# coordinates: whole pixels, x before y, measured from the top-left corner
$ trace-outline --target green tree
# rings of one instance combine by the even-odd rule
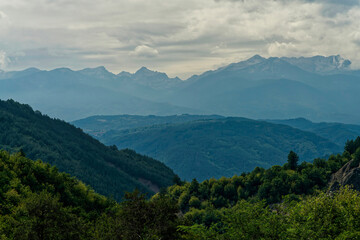
[[[360,163],[360,147],[358,148],[357,149],[353,155],[353,159],[351,163],[351,167],[358,167]]]
[[[175,175],[173,178],[173,182],[175,185],[179,185],[179,186],[183,185],[183,183],[178,175]]]
[[[198,193],[199,189],[199,185],[198,181],[194,178],[190,184],[189,189],[190,194],[193,195]]]
[[[359,136],[354,140],[347,140],[346,144],[345,145],[344,150],[350,153],[351,154],[355,153],[355,152],[360,146],[360,136]]]
[[[54,197],[46,191],[43,191],[38,194],[31,194],[20,203],[18,208],[16,208],[14,217],[16,220],[13,225],[13,229],[14,239],[24,239],[33,240],[52,239],[56,240],[65,239],[82,239],[85,234],[85,228],[79,217],[71,213],[71,208],[64,208],[59,200],[59,197]]]
[[[133,192],[129,192],[125,193],[124,200],[121,204],[121,213],[120,215],[122,223],[123,229],[123,239],[141,239],[145,236],[146,232],[145,226],[149,225],[151,221],[149,217],[149,210],[148,206],[146,202],[145,194],[141,194],[137,189]]]
[[[298,165],[299,157],[295,152],[291,151],[290,151],[288,155],[288,167],[292,170],[296,170]]]
[[[347,188],[343,188],[332,196],[325,193],[321,193],[317,196],[311,197],[298,203],[293,207],[288,208],[285,214],[286,220],[289,224],[286,234],[286,239],[359,239],[360,233],[360,207],[359,209],[360,196],[357,191]]]

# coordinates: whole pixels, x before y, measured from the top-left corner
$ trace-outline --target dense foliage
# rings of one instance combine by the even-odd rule
[[[348,153],[352,154],[356,152],[359,147],[360,149],[360,137],[358,137],[354,140],[348,140],[346,143],[345,147],[345,151],[350,152]]]
[[[234,206],[238,202],[242,200],[257,201],[263,201],[267,204],[271,204],[281,202],[285,196],[296,199],[300,196],[313,194],[317,190],[322,190],[326,188],[332,174],[341,168],[346,163],[350,160],[351,156],[347,151],[340,155],[333,155],[327,160],[318,158],[311,163],[305,162],[297,164],[298,155],[291,151],[288,156],[288,162],[282,166],[274,166],[268,169],[256,167],[251,173],[244,173],[239,176],[234,175],[231,179],[223,177],[218,180],[214,179],[206,180],[200,183],[195,179],[190,182],[185,182],[177,181],[177,185],[174,185],[168,188],[168,194],[177,200],[182,211],[190,216],[201,213],[205,209],[212,208],[217,209]]]
[[[109,131],[98,138],[107,145],[116,145],[120,148],[128,147],[138,152],[155,158],[163,162],[170,167],[182,178],[189,180],[196,178],[201,181],[212,177],[217,178],[224,176],[229,177],[239,173],[251,171],[256,167],[268,168],[274,165],[285,164],[286,157],[290,150],[296,151],[302,161],[310,161],[317,157],[322,157],[341,151],[341,147],[327,140],[312,133],[299,130],[288,126],[243,118],[221,118],[223,119],[201,120],[175,124],[165,124],[148,127],[118,131]]]
[[[218,180],[212,179],[199,183],[195,180],[189,183],[175,179],[177,184],[155,195],[149,200],[137,190],[131,193],[126,193],[122,202],[118,203],[100,195],[76,179],[39,160],[35,161],[26,158],[22,152],[11,155],[4,151],[0,151],[0,239],[27,239],[31,240],[46,239],[123,239],[127,240],[142,239],[189,239],[193,240],[222,239],[226,240],[239,239],[358,239],[360,235],[360,193],[347,187],[331,194],[325,193],[328,176],[350,160],[360,158],[360,147],[351,155],[346,151],[341,155],[332,156],[327,160],[315,158],[314,163],[297,163],[297,153],[291,152],[288,156],[288,161],[283,167],[277,166],[267,170],[257,168],[250,173],[228,179],[224,178]],[[345,149],[351,145],[350,140]],[[236,184],[240,184],[236,190]]]
[[[257,168],[252,172],[230,178],[212,179],[199,183],[195,179],[189,183],[183,182],[178,179],[177,184],[168,188],[167,194],[177,201],[183,214],[183,225],[179,226],[183,239],[294,239],[360,239],[360,193],[347,187],[341,188],[339,192],[325,193],[331,175],[349,161],[356,162],[355,167],[359,167],[360,157],[360,137],[353,141],[347,141],[343,155],[333,155],[327,160],[318,158],[311,163],[297,163],[298,157],[296,153],[290,152],[288,156],[288,161],[283,167],[275,166],[267,170]],[[358,148],[350,152],[346,151],[354,146]]]
[[[173,171],[161,163],[151,158],[140,155],[131,150],[124,150],[118,151],[116,147],[107,147],[83,132],[83,131],[63,121],[50,118],[32,110],[30,106],[17,103],[11,100],[6,101],[0,101],[0,148],[13,152],[22,150],[30,159],[40,159],[54,165],[62,171],[67,172],[93,187],[98,192],[109,196],[112,195],[115,199],[120,200],[125,191],[131,191],[136,188],[140,189],[144,192],[154,192],[156,187],[160,188],[171,185],[174,175]],[[149,183],[151,187],[147,187],[145,183]]]
[[[176,216],[178,206],[171,200],[161,195],[150,201],[146,200],[145,196],[137,191],[125,195],[123,202],[119,204],[103,196],[97,194],[91,189],[79,181],[67,174],[59,172],[56,168],[40,161],[33,161],[24,157],[20,152],[10,156],[6,151],[0,151],[0,239],[36,240],[43,239],[57,240],[64,239],[155,239],[173,239],[177,237],[176,226],[178,220]]]
[[[208,227],[202,224],[196,224],[178,227],[183,231],[182,239],[202,240],[213,239],[230,240],[237,239],[241,240],[256,239],[305,239],[322,239],[326,240],[341,239],[360,239],[360,196],[359,192],[345,188],[334,194],[333,196],[322,193],[304,199],[298,202],[288,202],[271,207],[267,206],[262,202],[250,203],[243,200],[239,202],[232,208],[215,211],[214,215],[218,218],[218,222],[210,225]]]

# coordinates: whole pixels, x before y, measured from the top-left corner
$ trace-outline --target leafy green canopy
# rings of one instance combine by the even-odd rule
[[[360,146],[350,154],[347,150],[355,141],[348,141],[343,155],[332,155],[328,160],[316,159],[312,163],[303,163],[297,166],[297,154],[291,151],[287,162],[283,167],[275,166],[267,170],[257,168],[250,173],[228,179],[224,178],[217,180],[213,179],[198,183],[195,179],[190,183],[179,182],[174,186],[168,188],[168,194],[178,201],[181,209],[184,213],[183,225],[177,227],[182,233],[182,239],[294,239],[360,239],[360,193],[346,186],[331,194],[325,193],[330,176],[350,160],[357,161],[360,157]]]
[[[39,160],[35,162],[26,158],[20,153],[12,155],[4,151],[0,151],[0,239],[36,240],[41,239],[119,239],[140,239],[136,237],[141,235],[141,239],[175,239],[177,235],[176,228],[178,219],[175,214],[178,212],[176,203],[164,196],[160,196],[150,201],[146,200],[145,195],[137,191],[126,194],[123,202],[119,204],[114,201],[95,193],[91,188],[67,174],[59,172],[56,168]]]
[[[203,224],[192,224],[179,226],[179,230],[182,231],[182,239],[190,239],[205,240],[209,239],[228,240],[237,239],[241,240],[254,239],[305,239],[322,239],[326,240],[341,239],[360,239],[360,194],[356,191],[345,188],[331,196],[324,193],[309,197],[299,202],[289,202],[278,205],[272,207],[266,206],[264,202],[250,203],[244,200],[237,203],[234,207],[215,211],[212,213],[218,218],[217,222],[212,224],[208,227]]]
[[[56,168],[40,161],[33,161],[24,157],[22,152],[12,155],[4,151],[0,151],[0,239],[27,239],[31,240],[46,239],[123,239],[127,240],[140,239],[279,239],[358,239],[360,235],[360,194],[348,188],[343,188],[332,195],[316,190],[322,185],[311,186],[311,191],[298,195],[285,193],[281,197],[282,201],[269,205],[268,199],[259,197],[259,193],[246,198],[239,197],[224,207],[217,206],[211,202],[213,194],[226,193],[229,200],[235,190],[227,183],[223,189],[220,184],[229,179],[212,180],[214,188],[210,193],[210,200],[199,198],[199,193],[203,192],[205,185],[194,180],[187,184],[177,178],[177,185],[171,187],[166,191],[162,191],[149,200],[138,191],[125,194],[124,200],[119,204],[96,193],[81,182],[67,174],[59,172]],[[286,164],[282,167],[276,167],[279,171],[271,172],[274,178],[284,176],[284,172],[290,176],[296,173],[306,174],[308,170],[321,169],[325,170],[332,166],[336,167],[352,158],[356,158],[359,148],[352,156],[346,150],[343,155],[332,156],[327,160],[316,159],[313,164],[303,163],[293,170]],[[180,212],[178,206],[183,207],[171,190],[178,190],[185,187],[190,195],[189,203],[190,209],[184,214]],[[264,176],[258,167],[251,173],[240,176],[244,178]],[[282,185],[274,185],[274,190],[280,190]],[[302,168],[305,164],[309,168]],[[259,189],[265,184],[261,183]],[[185,198],[180,192],[181,198]],[[239,178],[235,176],[232,180]]]
[[[231,178],[227,178],[223,177],[218,180],[214,179],[206,180],[199,184],[195,178],[192,182],[182,182],[177,181],[177,184],[172,186],[167,189],[167,194],[177,201],[183,213],[190,211],[189,214],[195,209],[202,210],[209,208],[219,209],[225,207],[230,207],[236,205],[236,203],[242,200],[256,201],[263,200],[268,204],[278,203],[282,201],[285,196],[292,198],[297,199],[302,195],[311,195],[317,190],[321,190],[325,189],[332,174],[341,168],[347,162],[356,157],[356,153],[351,156],[346,150],[342,155],[332,155],[328,160],[317,158],[312,163],[304,162],[297,164],[298,158],[297,154],[291,151],[288,157],[288,162],[282,166],[274,166],[268,169],[256,167],[251,173],[244,173],[239,176],[236,175]]]

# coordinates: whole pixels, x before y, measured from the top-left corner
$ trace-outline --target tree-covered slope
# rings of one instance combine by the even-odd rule
[[[313,163],[303,162],[299,165],[297,155],[293,152],[289,153],[287,163],[282,166],[274,166],[269,169],[256,168],[251,172],[229,178],[213,179],[206,180],[200,183],[194,179],[190,182],[183,182],[178,179],[177,184],[168,188],[165,194],[177,201],[183,214],[184,225],[179,227],[183,232],[184,239],[309,239],[359,239],[360,233],[359,210],[360,193],[355,190],[359,190],[360,137],[346,143],[343,154],[332,155],[327,159],[316,158]],[[351,178],[346,174],[351,174]]]
[[[360,135],[360,125],[349,124],[337,123],[329,123],[325,122],[315,123],[306,119],[302,118],[295,118],[297,119],[277,120],[265,120],[272,123],[283,124],[296,128],[306,131],[312,132],[333,142],[341,146],[345,144],[347,140],[351,139],[355,139],[356,137]]]
[[[350,189],[350,185],[330,194],[325,193],[330,176],[345,164],[359,170],[360,154],[360,137],[353,141],[348,141],[343,154],[333,155],[327,160],[318,158],[312,163],[298,163],[296,153],[290,151],[285,166],[274,166],[270,169],[256,168],[251,172],[230,178],[212,179],[200,183],[195,180],[186,183],[177,178],[176,184],[148,199],[137,191],[126,193],[122,202],[118,203],[98,194],[75,178],[40,160],[34,161],[25,157],[21,151],[12,155],[4,151],[0,150],[0,238],[4,240],[28,240],[49,239],[64,240],[97,239],[101,240],[120,239],[128,240],[139,239],[199,239],[203,240],[214,239],[359,239],[360,215],[359,203],[360,193]]]
[[[163,124],[182,123],[196,120],[207,119],[214,119],[223,118],[222,116],[216,115],[197,115],[181,114],[183,115],[162,116],[148,115],[150,116],[130,115],[118,115],[110,116],[112,115],[100,116],[93,116],[86,118],[74,121],[71,123],[85,131],[85,132],[95,136],[100,136],[108,131],[113,130],[123,130],[127,129],[144,127]]]
[[[23,105],[8,99],[8,101],[0,101],[0,148],[12,151],[22,151],[30,158],[35,160],[40,159],[58,167],[61,171],[65,171],[77,177],[81,180],[90,185],[98,192],[107,195],[111,195],[119,200],[125,191],[130,191],[136,188],[149,192],[158,188],[170,185],[174,176],[173,171],[163,164],[151,158],[140,155],[131,150],[123,150],[119,151],[114,147],[106,147],[97,140],[86,134],[81,130],[63,121],[50,118],[32,110],[28,105]],[[151,185],[152,190],[145,185]]]
[[[20,153],[15,154],[10,156],[7,152],[0,150],[0,174],[1,178],[0,199],[0,239],[83,239],[79,236],[85,236],[86,222],[94,219],[111,206],[111,202],[104,197],[96,193],[81,182],[67,174],[59,172],[56,168],[42,162],[40,160],[36,162],[26,158]]]
[[[224,207],[229,208],[242,200],[263,201],[267,204],[273,204],[280,203],[289,194],[292,199],[297,199],[301,196],[310,195],[314,194],[318,190],[327,190],[331,176],[345,165],[351,163],[352,158],[356,158],[354,152],[353,155],[346,151],[341,155],[332,155],[327,159],[316,158],[312,163],[305,162],[299,163],[297,154],[293,152],[288,153],[288,160],[283,166],[275,165],[268,169],[257,167],[251,172],[233,176],[229,178],[223,177],[219,179],[209,179],[199,182],[195,179],[190,182],[177,181],[176,185],[168,187],[167,193],[178,201],[180,208],[183,213],[191,212],[195,209],[204,209],[208,207],[219,209]],[[357,159],[357,167],[359,166],[360,156],[360,149]]]
[[[201,120],[176,124],[158,125],[149,127],[119,131],[109,131],[99,138],[104,143],[110,145],[114,144],[121,148],[129,147],[141,153],[156,158],[170,166],[179,176],[188,180],[194,178],[201,180],[213,177],[230,176],[253,170],[256,166],[268,168],[274,165],[283,164],[289,151],[293,150],[300,155],[300,159],[310,161],[315,157],[328,155],[341,151],[341,147],[317,135],[287,126],[241,118],[222,118],[224,119]]]
[[[176,214],[178,210],[176,202],[161,196],[151,201],[147,201],[144,195],[136,191],[132,193],[126,193],[122,202],[118,203],[96,193],[89,187],[80,181],[66,173],[59,172],[57,168],[41,161],[33,161],[23,156],[21,152],[12,155],[0,149],[0,239],[5,240],[43,240],[77,240],[96,239],[100,240],[119,239],[129,240],[136,239],[159,239],[177,239],[176,227],[178,220]]]

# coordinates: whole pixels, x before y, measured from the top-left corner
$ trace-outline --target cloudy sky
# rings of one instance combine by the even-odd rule
[[[123,70],[133,72],[143,66],[183,78],[231,63],[240,61],[257,54],[267,57],[272,56],[297,56],[330,55],[339,54],[351,60],[354,68],[360,67],[360,0],[175,0],[25,0],[0,0],[0,69],[9,70],[16,70],[32,67],[43,69],[51,69],[59,67],[67,67],[78,69],[103,65],[110,71],[117,73]]]

